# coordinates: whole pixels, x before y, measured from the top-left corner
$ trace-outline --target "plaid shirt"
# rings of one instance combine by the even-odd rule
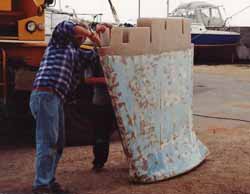
[[[53,88],[60,98],[64,101],[70,96],[77,87],[81,79],[84,74],[84,69],[89,65],[98,61],[98,54],[93,50],[83,50],[74,44],[73,37],[74,33],[73,29],[76,24],[71,22],[65,21],[57,25],[53,32],[52,37],[47,48],[46,49],[34,82],[33,84],[33,88],[40,87],[48,87]]]

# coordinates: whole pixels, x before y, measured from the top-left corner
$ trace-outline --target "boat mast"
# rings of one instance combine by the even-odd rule
[[[169,17],[169,0],[166,1],[167,7],[167,17]]]
[[[140,0],[138,0],[138,18],[142,17],[141,16],[140,10],[142,9],[140,9],[141,5]]]
[[[111,0],[108,0],[108,2],[110,6],[111,11],[114,19],[117,24],[120,24],[120,20],[118,16],[115,8]]]

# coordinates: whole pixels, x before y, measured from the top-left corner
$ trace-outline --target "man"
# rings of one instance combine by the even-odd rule
[[[36,121],[36,164],[35,168],[36,172],[35,179],[33,185],[33,194],[63,194],[67,193],[60,186],[56,181],[55,175],[57,166],[63,151],[64,141],[64,114],[63,105],[64,103],[77,87],[80,82],[83,70],[86,66],[90,65],[91,61],[98,60],[98,54],[94,51],[83,52],[79,47],[87,37],[99,46],[100,44],[100,40],[96,33],[94,33],[86,28],[85,26],[81,26],[68,21],[64,21],[57,25],[53,32],[52,37],[46,49],[34,82],[33,85],[33,90],[30,99],[30,105],[31,111]],[[100,25],[100,31],[103,31],[103,27]]]
[[[85,83],[90,85],[94,85],[93,90],[94,88],[93,99],[92,98],[93,107],[91,113],[91,118],[93,121],[94,134],[93,151],[94,156],[93,165],[93,171],[100,172],[104,166],[108,159],[109,151],[110,137],[112,133],[114,128],[117,128],[116,123],[115,116],[111,102],[111,99],[109,95],[105,80],[103,79],[104,75],[99,58],[92,65],[85,69],[85,77],[88,79],[85,79]],[[104,42],[107,40],[111,29],[112,29],[112,25],[104,23],[101,25],[106,27],[105,32],[103,28],[102,31],[107,33],[102,35]],[[92,29],[100,28],[96,31],[101,31],[100,27],[93,23],[92,24]]]
[[[94,93],[92,102],[93,104],[93,110],[92,115],[94,131],[94,135],[93,154],[94,154],[93,167],[92,169],[96,172],[100,172],[104,166],[108,158],[109,152],[110,136],[113,132],[114,126],[116,123],[114,112],[112,106],[111,101],[105,81],[102,79],[104,76],[100,62],[101,61],[97,61],[94,65],[87,69],[88,73],[88,76],[92,76],[92,78],[85,79],[85,83],[88,84],[94,85]]]

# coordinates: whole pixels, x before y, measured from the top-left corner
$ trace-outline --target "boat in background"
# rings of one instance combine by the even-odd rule
[[[206,1],[192,1],[194,2],[184,3],[181,4],[170,13],[170,16],[181,17],[183,17],[191,19],[193,23],[202,23],[206,28],[213,27],[221,27],[225,25],[225,21],[222,16],[221,7],[222,6],[217,6],[213,4],[205,2]]]
[[[198,45],[219,45],[236,44],[240,42],[240,33],[227,31],[215,30],[210,30],[206,28],[203,24],[199,23],[192,23],[191,28],[191,39],[193,44]]]
[[[191,30],[192,42],[196,45],[219,45],[236,44],[240,42],[240,33],[236,32],[226,31],[225,28],[226,20],[223,19],[221,10],[221,6],[217,6],[203,1],[192,1],[194,2],[180,4],[170,15],[170,17],[182,17],[191,19],[192,23],[191,24]],[[218,30],[211,30],[213,29],[220,29]]]

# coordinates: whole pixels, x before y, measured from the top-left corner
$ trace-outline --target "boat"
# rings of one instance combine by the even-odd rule
[[[227,31],[215,30],[210,30],[206,28],[203,24],[199,23],[192,23],[191,28],[191,39],[193,44],[198,45],[219,45],[238,44],[240,41],[240,33]]]
[[[170,12],[170,17],[182,17],[191,19],[191,32],[192,42],[196,45],[221,45],[236,44],[240,42],[240,33],[236,32],[226,31],[225,28],[226,20],[223,19],[221,9],[222,6],[218,6],[204,1],[192,1],[194,2],[184,3],[180,4],[176,9],[175,8],[171,14]]]

